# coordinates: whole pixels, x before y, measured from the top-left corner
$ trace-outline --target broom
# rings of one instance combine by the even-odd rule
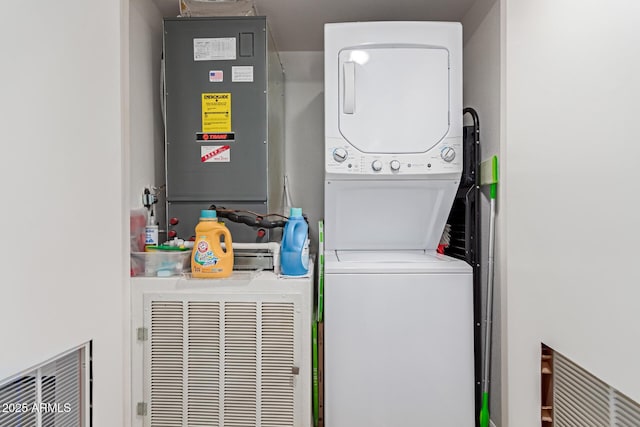
[[[495,231],[496,202],[498,178],[498,159],[496,155],[490,159],[480,164],[480,185],[490,185],[490,218],[489,241],[488,263],[487,286],[485,321],[485,342],[484,361],[482,377],[482,402],[479,417],[479,421],[480,427],[488,427],[490,418],[489,409],[489,388],[491,353],[492,313],[494,274]]]

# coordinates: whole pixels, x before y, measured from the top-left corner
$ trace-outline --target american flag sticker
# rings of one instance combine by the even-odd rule
[[[222,146],[201,146],[201,162],[205,163],[208,162],[230,162],[230,145],[224,145]]]
[[[223,82],[224,78],[223,77],[223,71],[221,70],[210,70],[209,73],[209,81],[212,82]]]

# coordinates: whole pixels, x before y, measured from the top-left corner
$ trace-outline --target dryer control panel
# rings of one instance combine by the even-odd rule
[[[325,157],[326,173],[331,174],[370,175],[392,176],[397,175],[415,175],[460,173],[462,169],[462,156],[463,150],[461,138],[447,138],[425,153],[380,154],[368,153],[363,153],[352,146],[339,139],[327,140]]]

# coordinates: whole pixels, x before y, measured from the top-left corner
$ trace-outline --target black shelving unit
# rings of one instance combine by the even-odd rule
[[[481,406],[481,366],[482,361],[481,332],[481,287],[480,264],[480,195],[479,171],[480,165],[480,127],[478,113],[472,108],[466,108],[462,111],[473,118],[473,125],[463,127],[463,171],[459,188],[457,193],[447,222],[450,226],[450,245],[443,251],[446,255],[466,261],[473,269],[474,336],[475,413],[479,414]],[[477,416],[476,425],[480,424]]]

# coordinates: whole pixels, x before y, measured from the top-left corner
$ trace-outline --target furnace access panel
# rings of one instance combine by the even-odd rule
[[[164,20],[165,121],[166,125],[165,153],[166,161],[167,231],[175,230],[180,238],[190,238],[199,219],[199,212],[213,204],[233,209],[243,209],[261,213],[281,213],[283,179],[283,70],[269,34],[265,17],[216,17],[212,18],[173,18]],[[268,235],[246,226],[227,222],[235,241],[252,242],[266,240]],[[176,226],[170,223],[172,217],[180,220]]]

